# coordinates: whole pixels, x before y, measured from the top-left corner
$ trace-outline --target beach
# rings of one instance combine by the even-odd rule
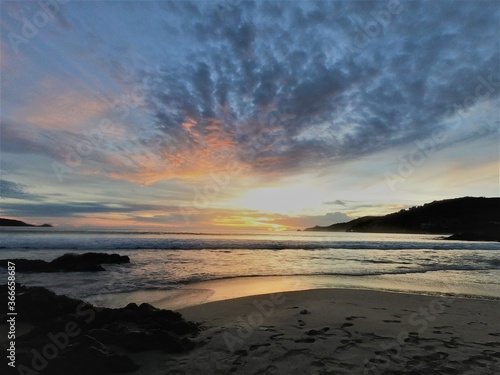
[[[197,342],[196,348],[184,354],[166,354],[159,352],[137,353],[132,359],[142,366],[135,374],[340,374],[495,374],[500,372],[500,324],[497,316],[500,306],[499,300],[457,298],[449,296],[435,296],[347,289],[317,289],[311,290],[257,295],[197,305],[179,310],[185,319],[201,323],[202,333],[192,340]]]
[[[79,366],[81,374],[109,374],[104,365],[116,372],[119,364],[135,375],[196,374],[491,374],[500,373],[500,327],[497,316],[500,309],[500,243],[445,241],[432,235],[335,233],[233,234],[193,234],[93,232],[5,232],[1,233],[3,259],[21,258],[51,262],[66,254],[107,253],[109,258],[126,259],[131,262],[102,263],[100,271],[24,272],[19,261],[16,282],[31,288],[42,287],[47,298],[41,308],[34,288],[36,308],[17,306],[20,314],[17,324],[18,362],[31,364],[31,349],[41,350],[50,343],[47,333],[60,331],[58,320],[73,321],[77,303],[93,304],[85,310],[108,311],[93,323],[77,318],[83,333],[68,342],[69,355],[57,356],[44,373],[50,374],[66,365]],[[163,327],[162,310],[180,311],[188,327],[179,334]],[[49,310],[56,305],[48,291],[75,299],[64,311]],[[42,320],[25,319],[21,316],[34,309],[45,316]],[[8,325],[0,323],[1,345],[6,345]],[[101,361],[88,372],[89,352]],[[0,277],[7,281],[7,271],[0,268]],[[17,304],[27,297],[19,292]],[[39,327],[31,337],[26,335],[34,327]]]

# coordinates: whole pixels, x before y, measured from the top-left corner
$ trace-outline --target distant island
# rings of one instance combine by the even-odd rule
[[[317,226],[305,229],[305,231],[350,232],[385,233],[403,233],[454,234],[446,239],[457,240],[486,241],[500,241],[500,198],[470,197],[459,198],[436,201],[419,206],[413,207],[383,216],[365,216],[348,222],[335,224],[328,226]]]
[[[17,227],[54,227],[50,224],[46,224],[38,225],[29,224],[25,222],[18,220],[8,219],[4,218],[0,218],[0,226]]]

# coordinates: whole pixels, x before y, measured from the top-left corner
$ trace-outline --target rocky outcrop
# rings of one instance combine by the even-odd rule
[[[129,263],[130,261],[129,256],[122,256],[118,254],[96,253],[86,253],[82,254],[66,254],[49,262],[41,260],[13,259],[0,260],[0,267],[7,268],[8,262],[15,262],[17,272],[90,272],[105,271],[101,264],[116,264]]]
[[[500,228],[495,232],[483,231],[467,232],[455,234],[451,236],[444,238],[450,240],[474,241],[495,241],[500,242]]]
[[[35,225],[31,224],[18,220],[9,219],[5,218],[0,218],[0,226],[22,227],[52,227],[52,225],[50,224]]]
[[[127,355],[125,351],[136,352],[148,350],[160,350],[171,353],[183,352],[194,348],[194,343],[189,339],[199,331],[196,324],[184,320],[179,313],[168,310],[160,310],[148,304],[137,305],[132,303],[121,309],[99,308],[79,300],[56,294],[44,288],[36,287],[26,287],[16,284],[16,323],[25,322],[36,325],[27,335],[16,338],[16,373],[30,373],[27,369],[33,369],[40,374],[63,375],[81,375],[85,374],[102,375],[112,373],[128,373],[138,369],[138,365]],[[1,285],[0,290],[1,299],[7,301],[7,285]],[[0,324],[6,324],[8,316],[0,314]],[[0,349],[5,352],[9,347],[5,345]],[[19,372],[20,366],[24,366],[23,372]]]

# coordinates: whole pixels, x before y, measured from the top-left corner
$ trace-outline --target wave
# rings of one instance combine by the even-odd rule
[[[3,243],[0,250],[15,250],[19,249],[28,250],[216,250],[220,251],[245,250],[313,250],[340,249],[355,250],[359,249],[368,250],[423,250],[427,251],[444,250],[500,250],[500,243],[492,242],[468,242],[422,241],[349,241],[325,239],[315,240],[302,239],[298,240],[282,239],[250,239],[192,238],[142,238],[121,236],[117,237],[99,236],[94,237],[78,236],[48,237],[38,236],[36,237],[10,237],[2,238]]]
[[[120,250],[213,250],[217,251],[248,250],[325,250],[332,249],[361,250],[424,250],[428,251],[443,250],[500,250],[500,244],[494,243],[465,243],[461,244],[453,243],[398,242],[376,242],[372,241],[362,242],[343,241],[327,242],[311,241],[313,242],[267,241],[198,241],[188,240],[184,241],[160,240],[122,241],[114,239],[110,241],[103,240],[95,241],[80,241],[76,243],[68,241],[47,241],[40,243],[28,243],[20,241],[5,244],[0,250]]]
[[[357,272],[321,272],[299,273],[268,273],[256,274],[234,275],[194,275],[166,281],[164,280],[136,280],[136,282],[125,285],[108,285],[106,289],[99,290],[97,294],[130,292],[144,290],[173,290],[199,283],[216,281],[233,280],[243,278],[300,277],[316,276],[335,277],[359,277],[363,278],[378,277],[388,275],[403,275],[422,274],[443,271],[482,271],[490,269],[486,267],[463,266],[457,265],[452,265],[435,269],[430,267],[419,269],[396,270]],[[87,294],[90,295],[96,295],[95,290]]]
[[[238,250],[326,250],[330,249],[363,250],[420,250],[432,252],[438,250],[500,250],[500,243],[487,242],[447,241],[428,235],[375,234],[332,233],[331,235],[298,232],[290,233],[255,234],[241,233],[223,233],[140,231],[132,232],[110,231],[59,231],[55,230],[46,232],[34,231],[11,232],[0,231],[1,251],[28,250],[117,251],[124,250],[196,250],[229,251]]]

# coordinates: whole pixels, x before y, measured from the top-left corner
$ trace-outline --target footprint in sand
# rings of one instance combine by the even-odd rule
[[[305,325],[306,323],[302,320],[298,320],[298,323],[300,327],[306,326]]]
[[[488,324],[483,322],[479,322],[473,321],[472,322],[468,322],[467,325],[472,325],[474,324],[483,325],[487,326]]]
[[[302,338],[300,339],[294,340],[295,343],[314,343],[315,341],[315,339],[313,338]]]
[[[429,360],[434,361],[440,361],[449,357],[449,354],[444,352],[437,352],[427,357]]]
[[[449,342],[443,342],[444,346],[447,348],[457,348],[458,346],[456,341],[453,337]]]
[[[487,350],[483,350],[483,355],[487,357],[489,357],[493,356],[499,358],[500,358],[500,352],[486,349]]]
[[[273,327],[275,326],[262,326],[257,329],[260,331],[277,332],[277,330]]]
[[[326,333],[330,328],[328,327],[326,327],[320,330],[316,330],[312,329],[306,332],[306,335],[311,336],[315,336]]]
[[[277,334],[272,335],[269,337],[271,340],[275,340],[282,336],[284,336],[284,334],[283,333],[279,333]]]
[[[411,332],[407,335],[409,336],[403,339],[404,343],[409,344],[415,344],[419,342],[419,334],[416,332]]]
[[[362,316],[351,316],[344,318],[349,321],[351,321],[357,319],[366,319],[366,317]]]
[[[249,350],[252,351],[256,350],[262,347],[267,347],[271,345],[270,343],[267,343],[263,344],[258,344],[250,346]]]

